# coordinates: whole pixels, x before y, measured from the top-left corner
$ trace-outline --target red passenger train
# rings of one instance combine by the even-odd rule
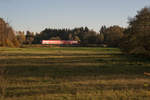
[[[79,42],[78,41],[70,40],[42,40],[42,44],[56,45],[72,45],[79,44]]]

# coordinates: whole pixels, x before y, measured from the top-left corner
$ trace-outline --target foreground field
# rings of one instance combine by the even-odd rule
[[[5,75],[4,73],[0,79],[1,83],[0,84],[1,89],[3,90],[1,94],[1,100],[5,99],[6,100],[150,100],[150,76],[145,76],[143,72],[150,72],[150,60],[147,58],[138,58],[134,56],[127,56],[122,54],[119,49],[113,48],[0,48],[0,67],[2,71],[5,70]]]

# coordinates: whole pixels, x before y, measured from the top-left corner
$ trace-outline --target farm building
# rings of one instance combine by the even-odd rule
[[[56,45],[75,45],[80,43],[78,41],[68,40],[42,40],[42,44]]]

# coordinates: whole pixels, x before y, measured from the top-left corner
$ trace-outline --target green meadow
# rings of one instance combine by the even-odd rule
[[[116,48],[80,47],[53,47],[49,48],[0,48],[0,70],[1,74],[0,81],[1,92],[0,99],[3,100],[150,100],[150,76],[144,75],[144,72],[150,72],[150,59],[142,57],[137,57],[133,55],[127,55],[123,54],[120,50]]]

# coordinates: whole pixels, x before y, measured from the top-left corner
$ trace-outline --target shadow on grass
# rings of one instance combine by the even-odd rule
[[[52,66],[48,65],[31,66],[26,66],[22,67],[18,66],[12,67],[7,67],[8,75],[8,76],[13,77],[11,76],[18,77],[49,77],[49,76],[53,78],[61,78],[66,77],[64,78],[71,77],[82,76],[82,77],[86,76],[84,77],[107,75],[139,75],[143,76],[143,73],[146,72],[150,72],[150,67],[148,66],[134,65],[130,66],[126,65],[115,64],[113,65],[94,66],[72,66],[74,65],[66,66],[56,65]]]
[[[112,56],[114,57],[123,58],[130,62],[135,61],[140,62],[144,62],[142,63],[146,62],[150,63],[150,57],[148,57],[141,55],[133,55],[119,54],[113,54]]]
[[[107,55],[111,56],[108,58],[102,57],[101,59],[101,56],[97,58],[89,58],[91,59],[85,57],[84,59],[79,57],[75,58],[26,58],[18,59],[16,56],[16,59],[7,59],[7,61],[4,60],[6,59],[1,59],[0,62],[2,65],[4,62],[8,62],[5,64],[12,64],[12,66],[7,66],[6,68],[8,72],[8,76],[21,77],[41,77],[50,76],[54,78],[68,77],[83,76],[92,76],[111,75],[116,75],[120,74],[125,75],[143,75],[144,72],[150,72],[150,66],[147,65],[150,63],[150,62],[148,58],[140,58],[134,55],[126,56],[128,55],[120,54],[110,54],[108,53]],[[84,66],[78,65],[78,63],[84,63],[88,62]],[[23,64],[25,63],[27,65],[20,65],[18,64]],[[105,55],[106,54],[97,54],[98,55]],[[98,63],[97,65],[94,65],[94,63]],[[141,64],[137,64],[137,62],[139,63],[143,63]],[[118,62],[119,63],[114,63],[114,62]],[[103,63],[102,66],[100,63]],[[90,63],[90,65],[87,64]],[[37,55],[40,56],[42,55]],[[125,64],[128,63],[130,64]]]

